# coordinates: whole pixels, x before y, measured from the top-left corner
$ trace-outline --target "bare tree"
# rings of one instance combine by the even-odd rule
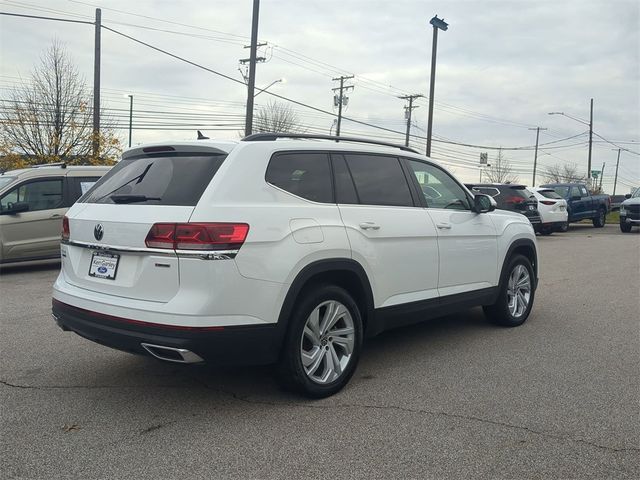
[[[517,183],[519,180],[518,176],[514,174],[510,161],[505,156],[501,149],[499,149],[495,158],[491,163],[491,166],[486,168],[483,175],[490,183]]]
[[[579,174],[576,164],[568,164],[566,163],[561,166],[557,164],[547,168],[545,174],[545,181],[548,183],[587,183],[587,179],[583,174]]]
[[[264,132],[285,133],[303,133],[307,130],[300,125],[299,117],[290,105],[270,101],[269,103],[258,110],[254,117],[254,121],[253,128],[256,133]]]
[[[24,82],[9,94],[9,99],[3,101],[0,116],[0,141],[14,153],[28,158],[33,162],[45,162],[61,160],[89,163],[111,159],[119,153],[120,142],[108,125],[102,129],[100,141],[101,147],[99,159],[92,159],[92,142],[93,138],[91,96],[81,76],[61,43],[54,40],[51,46],[42,56],[39,64],[34,69],[29,80]]]

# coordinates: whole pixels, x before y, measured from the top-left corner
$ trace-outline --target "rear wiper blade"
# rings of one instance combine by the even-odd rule
[[[162,199],[159,197],[148,197],[144,195],[124,194],[114,194],[109,197],[114,203],[119,204],[142,202],[152,200],[159,201]]]

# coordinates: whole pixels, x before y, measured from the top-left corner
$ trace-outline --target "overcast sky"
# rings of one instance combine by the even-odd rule
[[[260,50],[269,61],[258,65],[257,86],[265,86],[283,77],[286,81],[273,85],[269,91],[330,112],[333,108],[332,77],[354,73],[346,116],[401,132],[405,129],[403,93],[428,93],[432,34],[429,19],[437,14],[451,25],[439,36],[432,154],[465,181],[477,181],[479,152],[495,156],[495,150],[445,143],[441,140],[480,146],[503,147],[523,183],[531,183],[532,149],[508,150],[535,144],[534,126],[549,128],[540,134],[540,143],[557,142],[540,148],[538,182],[544,178],[544,169],[556,164],[575,163],[582,172],[587,170],[587,134],[566,141],[562,139],[588,131],[587,126],[563,116],[546,114],[558,110],[588,122],[590,98],[594,98],[594,132],[626,149],[621,153],[618,194],[640,183],[640,5],[636,0],[529,1],[319,0],[261,0],[259,38],[269,46]],[[134,144],[157,140],[194,138],[197,127],[215,138],[237,139],[243,122],[246,91],[242,85],[193,67],[106,30],[102,31],[102,107],[122,128],[122,139],[127,140],[129,94],[134,95]],[[251,26],[252,0],[147,1],[0,0],[0,11],[92,21],[96,6],[101,7],[103,24],[241,81],[238,59],[248,57],[247,45]],[[0,21],[0,98],[30,72],[54,37],[63,42],[90,86],[93,78],[93,26],[1,16]],[[592,169],[599,169],[605,161],[604,189],[612,192],[617,147],[595,136]],[[299,119],[310,131],[328,133],[334,118],[294,104]],[[402,143],[404,136],[343,121],[343,133],[366,134]],[[414,112],[413,134],[425,136],[427,99],[420,99]],[[265,92],[256,98],[259,107],[270,100]],[[415,139],[414,146],[424,150],[424,140]]]

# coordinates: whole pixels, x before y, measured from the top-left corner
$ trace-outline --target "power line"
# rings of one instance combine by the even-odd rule
[[[5,12],[0,12],[0,15],[19,17],[23,17],[27,18],[54,21],[58,21],[62,22],[83,24],[94,25],[94,22],[85,21],[69,19],[58,18],[41,16],[22,14],[13,13]]]

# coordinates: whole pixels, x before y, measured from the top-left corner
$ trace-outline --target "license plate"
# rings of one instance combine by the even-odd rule
[[[535,210],[535,206],[531,205],[529,205],[528,208],[530,210]]]
[[[91,259],[89,272],[89,276],[106,279],[114,280],[116,276],[120,255],[102,252],[94,252]]]

